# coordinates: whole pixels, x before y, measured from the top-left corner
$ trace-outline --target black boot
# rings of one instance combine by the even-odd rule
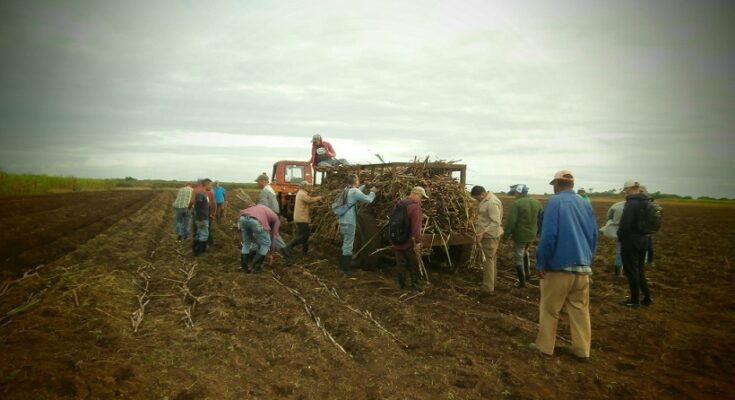
[[[522,288],[526,287],[525,281],[526,281],[525,275],[523,267],[519,266],[515,266],[518,278],[519,283],[518,284],[519,287]]]
[[[208,242],[206,241],[200,241],[200,253],[205,253],[207,249]]]
[[[202,254],[205,250],[205,249],[202,244],[207,242],[198,241],[194,241],[193,248],[193,254],[194,256],[198,256]]]
[[[287,266],[292,264],[292,254],[291,250],[289,246],[285,246],[287,247],[283,247],[280,251],[283,256],[284,256],[285,262]]]
[[[399,284],[399,288],[402,290],[405,288],[406,284],[406,276],[404,272],[399,272],[397,275],[397,279]]]
[[[343,272],[349,277],[353,277],[353,275],[354,275],[350,266],[352,259],[352,255],[342,255],[340,258],[340,267]]]
[[[258,273],[262,272],[262,264],[265,258],[264,256],[258,253],[257,253],[253,259],[253,273]]]
[[[419,275],[415,273],[411,273],[410,276],[411,280],[411,284],[410,288],[413,293],[419,293],[421,290],[420,284]]]
[[[249,254],[241,254],[241,266],[242,270],[246,273],[250,273],[249,267],[248,266],[249,258]]]

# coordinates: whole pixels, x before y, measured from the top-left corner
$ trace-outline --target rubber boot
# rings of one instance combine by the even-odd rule
[[[405,289],[406,283],[406,276],[404,272],[398,272],[397,276],[398,284],[399,282],[399,287],[401,290]]]
[[[525,281],[526,281],[523,267],[519,266],[515,267],[517,273],[518,279],[518,287],[523,288],[527,287],[526,286]]]
[[[289,246],[286,246],[279,250],[284,257],[285,261],[285,263],[287,266],[291,265],[293,261],[292,258],[292,252]]]
[[[342,255],[340,258],[340,267],[343,272],[349,277],[353,277],[354,275],[350,266],[352,259],[352,255]]]
[[[204,253],[207,251],[207,247],[208,243],[207,241],[200,241],[200,254],[203,253]]]
[[[413,293],[418,293],[422,290],[421,289],[419,281],[419,275],[415,273],[411,273],[410,276],[411,280],[411,284],[410,288]]]
[[[197,241],[195,239],[193,246],[193,254],[194,256],[198,256],[202,254],[204,251],[202,244],[205,242]]]
[[[258,252],[253,259],[253,273],[261,273],[262,271],[262,264],[265,258],[266,257],[260,254]]]
[[[250,270],[248,266],[249,258],[249,254],[241,254],[241,266],[242,270],[246,273],[250,273]]]

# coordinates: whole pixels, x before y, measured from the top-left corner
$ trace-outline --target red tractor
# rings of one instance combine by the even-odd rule
[[[295,196],[301,182],[304,181],[313,182],[313,172],[312,167],[309,161],[303,161],[281,160],[274,164],[273,169],[271,186],[276,193],[278,199],[281,215],[289,221],[292,221],[295,202]]]

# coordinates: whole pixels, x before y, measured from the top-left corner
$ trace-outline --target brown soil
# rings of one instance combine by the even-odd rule
[[[526,349],[536,334],[538,288],[515,289],[508,242],[500,245],[499,287],[492,297],[478,291],[480,272],[469,269],[458,273],[431,267],[431,288],[423,295],[411,298],[398,291],[390,270],[359,271],[357,280],[346,280],[337,269],[334,248],[312,244],[313,253],[287,268],[279,257],[264,275],[247,275],[238,270],[238,234],[233,228],[235,206],[228,208],[229,218],[214,226],[215,243],[204,257],[192,258],[189,243],[176,242],[171,204],[173,191],[58,195],[2,200],[4,283],[0,285],[0,397],[7,399],[46,398],[214,399],[273,398],[313,399],[548,398],[720,398],[734,397],[735,309],[733,274],[735,207],[666,204],[666,224],[656,238],[658,260],[649,273],[656,304],[632,311],[616,304],[628,293],[625,280],[612,275],[613,242],[601,238],[591,295],[593,331],[592,359],[578,364],[558,343],[557,354],[547,359]],[[62,241],[73,235],[75,244],[33,257],[37,247]],[[595,203],[600,224],[611,203]],[[145,303],[136,333],[130,318]],[[561,321],[559,335],[568,339],[568,325]],[[333,338],[336,345],[319,328],[312,315]]]

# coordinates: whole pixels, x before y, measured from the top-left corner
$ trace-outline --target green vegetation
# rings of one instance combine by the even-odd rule
[[[66,192],[89,191],[123,189],[128,188],[149,189],[180,188],[187,182],[172,180],[139,180],[132,177],[127,177],[123,179],[101,179],[70,177],[63,177],[27,174],[9,174],[0,170],[0,196],[36,195],[57,192]],[[220,182],[228,190],[238,188],[247,188],[256,187],[255,183]]]

